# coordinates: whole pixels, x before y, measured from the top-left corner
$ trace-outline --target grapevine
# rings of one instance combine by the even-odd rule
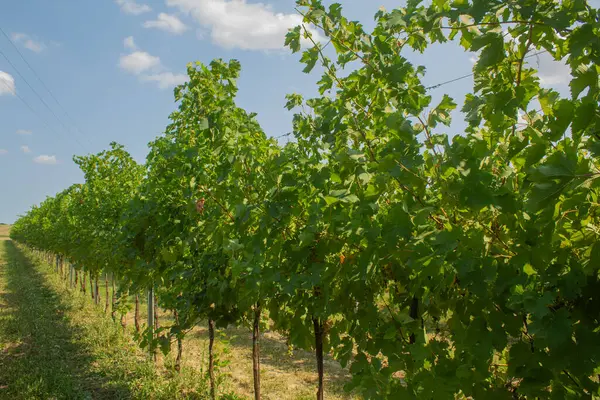
[[[575,398],[599,396],[600,340],[599,327],[600,253],[598,222],[600,131],[599,95],[600,13],[584,1],[519,0],[515,2],[409,1],[405,7],[376,13],[373,32],[345,18],[339,3],[326,7],[318,0],[300,0],[296,3],[304,23],[288,33],[284,42],[294,52],[301,52],[304,72],[321,71],[317,98],[288,94],[286,107],[294,112],[292,134],[295,140],[283,146],[265,134],[255,117],[235,104],[240,65],[236,60],[188,64],[189,81],[174,90],[177,107],[164,134],[151,143],[145,166],[137,165],[119,144],[98,155],[74,158],[86,176],[84,185],[75,185],[36,206],[16,223],[10,235],[17,241],[67,260],[96,279],[104,272],[118,277],[121,294],[155,289],[161,306],[176,315],[171,327],[146,327],[143,344],[169,351],[172,336],[178,340],[178,361],[184,332],[201,322],[208,325],[212,339],[218,327],[245,324],[252,332],[255,399],[260,399],[260,331],[267,325],[289,337],[289,344],[316,351],[317,400],[324,398],[324,358],[327,353],[349,368],[352,378],[347,388],[369,398]],[[405,54],[454,40],[467,51],[479,53],[473,69],[474,86],[459,109],[468,125],[464,132],[449,138],[448,130],[459,100],[443,94],[434,104],[431,92],[444,86],[424,87],[425,67],[411,65]],[[571,67],[570,97],[541,86],[537,72],[526,59],[540,50]],[[319,43],[306,27],[315,26],[327,41]],[[209,367],[212,398],[216,396],[213,367]]]

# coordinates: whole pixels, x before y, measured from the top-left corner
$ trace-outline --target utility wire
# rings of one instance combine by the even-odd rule
[[[20,96],[16,91],[16,87],[14,90],[7,84],[5,80],[0,80],[1,83],[7,88],[9,92],[15,95],[33,114],[37,116],[40,121],[51,131],[58,136],[58,132],[48,124],[46,120],[30,106],[28,102],[24,100],[22,96]]]
[[[70,121],[76,131],[86,138],[87,142],[91,145],[93,145],[89,139],[79,128],[76,124],[74,120],[54,95],[52,92],[39,76],[33,67],[31,66],[22,53],[13,41],[0,26],[0,31],[6,38],[11,44],[18,54],[23,61],[31,71],[36,78],[42,85],[52,98],[58,105]]]
[[[39,94],[31,85],[27,80],[5,54],[0,49],[0,53],[12,67],[21,78],[33,92],[38,98],[42,103],[58,121],[62,125],[66,132],[68,132],[68,129],[62,121]],[[72,138],[81,146],[84,151],[87,151],[80,141],[75,137]],[[47,122],[46,124],[47,128],[48,126]],[[53,130],[55,133],[57,132]],[[16,95],[16,89],[15,92]]]
[[[12,67],[21,78],[33,92],[38,98],[42,103],[58,121],[62,125],[64,129],[68,132],[68,128],[66,126],[53,110],[51,109],[45,101],[20,72],[17,67],[13,64],[7,56],[0,49],[0,53]],[[72,138],[81,146],[84,151],[87,151],[80,141],[75,137]]]
[[[474,76],[474,72],[469,74],[465,75],[446,81],[427,87],[424,89],[427,90],[436,89],[447,84],[451,83]],[[546,50],[538,52],[537,52],[523,58],[525,59],[537,56],[541,54],[543,54],[547,52]]]
[[[460,80],[465,79],[474,75],[474,73],[470,73],[470,74],[465,75],[446,81],[442,82],[432,86],[426,87],[425,90],[429,90],[438,88],[447,84],[455,82]]]

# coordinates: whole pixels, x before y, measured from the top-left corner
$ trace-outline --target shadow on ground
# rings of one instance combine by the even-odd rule
[[[0,399],[124,399],[131,398],[130,390],[108,371],[97,372],[92,367],[96,361],[84,343],[80,339],[83,334],[82,329],[71,322],[66,315],[71,307],[63,302],[56,291],[48,283],[47,279],[11,241],[0,241]]]

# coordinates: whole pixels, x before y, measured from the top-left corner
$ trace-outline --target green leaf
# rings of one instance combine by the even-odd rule
[[[570,85],[572,97],[576,100],[584,90],[588,88],[593,88],[598,86],[598,73],[594,67],[591,68],[581,65],[574,75],[574,79],[571,80]]]
[[[477,51],[481,49],[481,53],[476,65],[476,70],[482,71],[490,67],[497,66],[505,58],[504,43],[503,37],[499,33],[493,32],[489,32],[483,35],[475,37],[472,42],[471,51]]]
[[[546,114],[552,114],[553,112],[554,106],[559,96],[559,93],[550,89],[541,89],[538,95],[538,97],[542,110]]]
[[[600,242],[595,242],[591,247],[590,252],[590,256],[589,263],[595,272],[596,271],[600,269]]]
[[[198,126],[201,131],[209,129],[209,122],[207,118],[202,118],[204,119],[201,119]]]
[[[405,27],[407,26],[405,19],[404,21],[404,16],[401,12],[400,10],[396,9],[392,11],[391,12],[387,21],[387,24],[390,28]]]
[[[449,95],[444,94],[441,102],[432,111],[429,116],[428,125],[432,128],[436,127],[438,122],[440,122],[446,126],[450,126],[450,112],[456,108],[456,104]]]
[[[529,276],[536,275],[537,273],[531,264],[528,263],[524,265],[523,270],[524,273]]]
[[[341,200],[345,202],[354,203],[359,201],[359,199],[356,195],[352,194],[349,195],[344,197]]]
[[[549,140],[555,141],[564,135],[573,118],[573,113],[574,109],[573,104],[570,100],[562,99],[552,104],[553,110],[552,109],[553,116],[548,123],[551,133],[550,137],[549,135]]]
[[[315,46],[303,52],[303,54],[301,58],[301,62],[307,65],[305,67],[303,70],[304,73],[310,73],[316,64],[319,58],[319,52],[318,48]]]
[[[358,174],[358,178],[363,185],[364,185],[368,184],[371,180],[372,179],[372,175],[366,172],[365,172]]]
[[[587,101],[582,103],[577,107],[573,121],[572,129],[574,136],[581,133],[583,131],[591,124],[594,119],[595,114],[598,112],[598,103],[593,101]]]
[[[340,199],[337,197],[327,196],[323,196],[324,200],[325,200],[327,205],[329,205],[337,203]]]
[[[289,47],[292,51],[294,53],[298,52],[299,51],[301,46],[300,45],[301,28],[300,26],[296,26],[296,27],[292,29],[286,34],[286,38],[284,44],[284,45]]]

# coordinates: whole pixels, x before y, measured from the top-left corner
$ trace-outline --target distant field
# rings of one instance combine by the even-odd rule
[[[8,239],[10,232],[10,225],[0,225],[0,240],[4,240]]]

